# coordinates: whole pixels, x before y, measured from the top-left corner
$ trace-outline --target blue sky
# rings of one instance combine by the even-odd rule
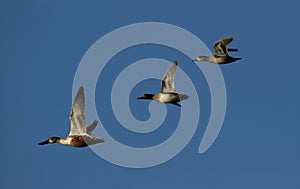
[[[2,154],[1,159],[1,188],[39,188],[68,187],[111,188],[115,189],[128,188],[163,188],[252,188],[299,188],[300,164],[299,115],[300,96],[299,83],[298,41],[299,4],[295,1],[273,2],[253,1],[243,2],[235,0],[223,1],[186,1],[179,3],[172,1],[129,1],[104,3],[99,1],[50,1],[42,0],[14,1],[0,1],[1,47],[0,55],[1,99]],[[201,115],[197,131],[189,144],[179,155],[164,164],[146,169],[130,169],[114,165],[98,157],[90,148],[76,149],[60,145],[38,146],[37,143],[52,135],[64,137],[69,131],[69,122],[68,117],[71,105],[73,80],[80,60],[93,43],[110,31],[129,24],[148,21],[169,23],[184,28],[197,36],[211,49],[214,42],[223,37],[231,35],[235,37],[230,47],[238,47],[240,52],[233,54],[244,59],[230,65],[221,66],[227,90],[227,111],[222,130],[212,147],[206,153],[199,155],[197,150],[209,118],[209,89],[202,74],[193,71],[192,66],[186,68],[194,82],[199,84]],[[189,59],[173,49],[157,46],[142,45],[133,47],[119,54],[112,60],[103,76],[107,81],[98,80],[96,92],[96,100],[99,111],[104,106],[108,108],[101,120],[112,127],[104,126],[117,140],[137,147],[159,143],[173,133],[177,120],[169,119],[179,114],[177,107],[168,106],[168,119],[157,134],[141,136],[130,133],[119,126],[110,109],[108,101],[110,85],[113,80],[109,75],[114,76],[122,66],[114,66],[113,61],[123,60],[127,64],[142,58],[157,57],[172,61],[177,58],[182,66]],[[135,96],[147,90],[160,91],[160,80],[148,80],[133,89],[131,100],[131,108],[134,115],[141,120],[148,119],[147,102],[134,101]]]

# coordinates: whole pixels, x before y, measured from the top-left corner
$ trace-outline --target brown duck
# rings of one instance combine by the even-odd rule
[[[211,56],[210,57],[206,56],[200,56],[196,57],[193,61],[195,62],[206,61],[211,62],[217,64],[227,64],[242,59],[240,58],[231,57],[228,53],[229,52],[238,51],[238,49],[231,49],[227,48],[227,46],[233,39],[233,37],[228,37],[217,41],[214,45],[214,54]]]

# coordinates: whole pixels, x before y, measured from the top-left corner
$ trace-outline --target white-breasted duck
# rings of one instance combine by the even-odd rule
[[[155,100],[159,102],[166,103],[170,103],[178,106],[182,106],[181,105],[177,103],[188,98],[189,96],[185,94],[180,94],[175,91],[174,78],[176,73],[178,62],[176,59],[174,62],[169,68],[163,77],[162,82],[162,86],[161,91],[157,94],[145,94],[141,97],[137,98],[140,99],[142,99]]]
[[[85,105],[84,92],[84,87],[83,89],[82,85],[78,91],[72,106],[70,116],[70,132],[68,136],[64,138],[56,137],[51,137],[48,139],[44,141],[39,143],[39,145],[58,143],[75,147],[84,147],[95,144],[104,142],[104,140],[103,139],[91,136],[91,132],[95,129],[98,123],[99,122],[95,120],[92,124],[87,127],[86,126],[86,122],[84,114]]]

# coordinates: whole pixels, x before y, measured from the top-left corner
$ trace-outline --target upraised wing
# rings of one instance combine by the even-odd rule
[[[175,90],[174,79],[177,69],[177,68],[178,63],[176,59],[174,62],[169,68],[165,74],[162,80],[162,85],[161,92],[168,93],[176,92]]]
[[[229,37],[222,39],[218,41],[214,44],[214,56],[228,56],[228,51],[226,46],[233,40],[233,37]]]
[[[70,116],[70,124],[71,126],[69,135],[85,135],[86,133],[86,121],[84,115],[85,103],[84,94],[84,90],[82,85],[78,91],[72,106]]]

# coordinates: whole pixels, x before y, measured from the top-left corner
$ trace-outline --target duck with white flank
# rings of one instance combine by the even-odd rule
[[[85,103],[84,94],[84,90],[82,86],[78,91],[73,104],[72,107],[70,115],[70,124],[71,126],[69,135],[65,138],[55,137],[51,137],[48,139],[44,141],[39,143],[39,145],[58,143],[75,147],[83,147],[95,144],[104,142],[104,140],[103,139],[91,136],[91,132],[96,128],[98,121],[95,120],[90,126],[86,127],[86,121],[84,115]]]
[[[175,91],[174,80],[174,79],[176,72],[178,63],[177,60],[169,67],[162,80],[162,87],[161,92],[155,95],[153,94],[145,94],[141,97],[137,98],[139,99],[143,99],[154,100],[164,103],[170,103],[178,106],[182,106],[181,105],[177,103],[188,98],[189,96],[185,94],[180,94]]]
[[[217,64],[225,64],[229,63],[234,62],[241,59],[242,58],[237,58],[229,56],[228,52],[235,52],[239,50],[237,49],[233,49],[227,48],[227,46],[233,39],[233,37],[228,37],[217,41],[214,45],[214,53],[211,57],[203,56],[199,56],[192,61],[196,62],[195,61],[199,62],[202,61],[208,61]]]

